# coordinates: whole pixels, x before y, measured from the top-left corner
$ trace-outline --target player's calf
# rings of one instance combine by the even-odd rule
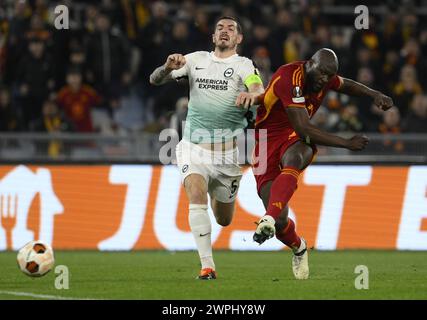
[[[286,225],[281,229],[277,229],[276,234],[277,239],[290,248],[295,252],[296,252],[301,249],[300,248],[301,244],[301,239],[296,232],[295,224],[293,220],[289,218],[286,220],[288,221]]]
[[[235,209],[235,204],[234,202],[226,203],[221,202],[215,199],[212,199],[211,205],[212,205],[213,212],[217,223],[222,226],[225,227],[231,224],[234,215]]]
[[[216,217],[216,221],[220,226],[225,227],[231,224],[232,219],[227,217]]]

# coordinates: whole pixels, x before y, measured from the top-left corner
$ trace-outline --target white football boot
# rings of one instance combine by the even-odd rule
[[[258,243],[261,244],[275,235],[275,221],[273,217],[268,215],[266,215],[261,218],[257,224],[257,228],[253,236],[253,240]]]
[[[308,279],[309,275],[308,255],[308,251],[307,244],[304,238],[301,237],[301,245],[303,248],[302,250],[298,250],[299,252],[293,254],[292,261],[292,268],[294,275],[296,279],[301,280]]]

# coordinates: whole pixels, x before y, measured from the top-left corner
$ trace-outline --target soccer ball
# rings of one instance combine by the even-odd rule
[[[46,243],[42,241],[38,240],[39,241],[32,241],[28,243],[23,247],[19,251],[17,257],[18,266],[23,273],[31,277],[39,277],[43,276],[49,272],[53,268],[54,264],[54,254],[51,246]]]

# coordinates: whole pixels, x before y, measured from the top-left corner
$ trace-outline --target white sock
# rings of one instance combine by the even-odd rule
[[[208,206],[204,205],[190,204],[189,209],[189,222],[190,228],[193,234],[197,247],[202,266],[202,269],[207,268],[211,268],[215,270],[215,265],[213,261],[212,251],[211,236],[211,223],[210,218],[208,214]]]
[[[306,245],[305,240],[304,242],[301,238],[301,243],[299,247],[296,251],[293,252],[297,254],[299,253],[305,249],[307,248]]]

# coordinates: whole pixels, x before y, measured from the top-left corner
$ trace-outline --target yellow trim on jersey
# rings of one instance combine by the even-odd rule
[[[245,79],[244,83],[248,89],[250,85],[255,84],[262,84],[262,81],[259,75],[253,74],[252,74]]]
[[[301,69],[298,73],[297,78],[297,85],[300,87],[302,87],[301,82],[302,75],[302,71]]]
[[[301,70],[298,69],[296,73],[295,74],[295,81],[294,86],[299,86],[300,84],[300,82],[299,82],[301,79]]]
[[[272,109],[273,105],[277,102],[279,98],[275,95],[274,90],[274,86],[277,81],[280,80],[281,76],[279,76],[268,86],[264,96],[264,106],[266,109],[266,113],[264,117],[255,124],[257,125],[266,120],[268,117]]]
[[[301,87],[302,69],[302,64],[301,66],[294,70],[292,78],[292,82],[293,86],[299,86]]]

